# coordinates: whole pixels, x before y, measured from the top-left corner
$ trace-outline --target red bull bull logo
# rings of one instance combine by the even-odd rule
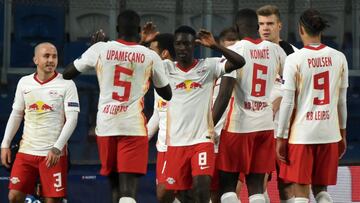
[[[29,105],[28,109],[31,111],[35,111],[39,110],[39,108],[38,104],[34,103],[34,104]]]
[[[180,90],[183,89],[187,91],[190,91],[194,89],[202,88],[202,84],[191,80],[185,80],[185,81],[180,83],[175,86],[175,90],[180,89]]]
[[[34,103],[29,105],[28,108],[29,111],[44,112],[49,111],[53,111],[53,107],[41,101],[38,101]]]
[[[175,88],[176,89],[186,89],[186,86],[184,82],[180,82],[182,83],[177,84]]]

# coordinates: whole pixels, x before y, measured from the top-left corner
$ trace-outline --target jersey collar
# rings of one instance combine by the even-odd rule
[[[127,45],[137,45],[139,44],[135,42],[131,42],[120,39],[117,39],[116,41],[122,44]]]
[[[56,78],[58,74],[59,73],[55,71],[55,73],[50,78],[45,81],[40,81],[37,77],[37,71],[34,75],[34,80],[36,81],[41,85],[45,84],[49,82],[55,78]]]
[[[326,45],[322,44],[320,44],[320,45],[316,47],[308,45],[304,46],[304,48],[312,50],[318,50],[322,49],[326,47]]]
[[[198,59],[194,59],[193,63],[186,69],[186,68],[180,66],[179,63],[176,63],[176,67],[178,67],[181,71],[186,72],[190,71],[192,69],[197,65],[198,61]]]
[[[259,38],[255,39],[248,37],[244,37],[243,40],[249,41],[253,43],[254,44],[258,44],[262,42],[263,40]]]

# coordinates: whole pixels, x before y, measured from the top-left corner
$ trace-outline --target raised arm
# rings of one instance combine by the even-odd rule
[[[139,44],[146,46],[148,44],[155,39],[155,38],[159,33],[156,29],[156,25],[155,25],[151,22],[147,22],[143,27],[141,31],[141,38]]]
[[[78,76],[81,72],[78,71],[75,67],[73,62],[69,64],[68,64],[65,69],[63,73],[63,78],[67,80],[73,79],[74,78]]]
[[[221,118],[227,107],[231,97],[234,86],[236,81],[235,78],[224,76],[221,79],[220,87],[219,89],[219,93],[214,103],[213,108],[213,117],[214,125],[216,125]]]
[[[198,34],[199,38],[195,41],[206,47],[208,47],[214,50],[218,51],[223,54],[227,61],[225,65],[225,71],[228,73],[240,68],[244,66],[245,64],[245,60],[242,56],[231,50],[217,43],[214,38],[211,32],[202,29]]]
[[[78,76],[81,72],[75,67],[74,62],[72,62],[66,66],[64,71],[63,74],[63,78],[67,80],[73,79],[74,78]],[[103,42],[107,41],[107,38],[105,32],[101,29],[92,34],[90,43],[91,45],[91,47],[95,44],[99,42]],[[93,55],[95,53],[92,51],[88,51],[90,48],[85,52],[85,58],[88,58],[85,60],[86,64],[86,65],[91,64],[94,66],[95,62],[96,64],[97,57]],[[84,63],[84,55],[80,58],[76,60],[82,59],[83,62],[81,64],[83,67]]]

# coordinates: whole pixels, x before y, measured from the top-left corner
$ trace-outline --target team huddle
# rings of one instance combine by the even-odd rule
[[[321,34],[328,25],[317,10],[309,9],[303,12],[298,22],[298,31],[304,46],[300,50],[280,38],[281,22],[277,6],[267,5],[256,10],[244,9],[238,11],[232,27],[221,32],[218,43],[207,29],[197,32],[189,26],[183,25],[177,28],[173,34],[156,32],[153,23],[146,24],[140,34],[140,17],[135,11],[125,10],[119,14],[117,21],[118,40],[94,43],[77,59],[67,66],[63,74],[56,72],[57,62],[57,51],[54,45],[46,42],[35,46],[34,61],[37,67],[35,73],[21,78],[17,87],[12,111],[7,124],[1,147],[1,163],[7,167],[12,167],[9,185],[9,202],[24,202],[25,196],[34,192],[34,186],[39,177],[42,185],[42,194],[46,202],[59,202],[66,195],[67,159],[66,143],[75,129],[80,108],[75,84],[71,79],[88,70],[95,69],[100,89],[96,126],[97,143],[101,167],[100,174],[108,177],[111,185],[113,203],[135,203],[139,177],[147,173],[149,141],[157,132],[156,195],[159,202],[240,203],[239,195],[242,185],[246,184],[250,203],[271,202],[267,193],[267,183],[270,178],[277,178],[280,203],[308,203],[311,189],[316,200],[321,203],[332,202],[326,186],[336,184],[338,161],[346,151],[346,121],[347,117],[346,94],[348,83],[348,67],[344,54],[321,43]],[[144,113],[144,97],[152,82],[154,89],[154,111],[148,123]],[[10,144],[24,118],[24,130],[16,158],[12,165]],[[215,50],[223,56],[200,59],[193,58],[196,44]],[[277,177],[271,177],[274,170]]]

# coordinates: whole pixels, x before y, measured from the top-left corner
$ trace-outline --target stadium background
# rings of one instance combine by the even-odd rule
[[[234,14],[240,8],[251,8],[255,9],[266,4],[273,4],[279,7],[283,24],[281,37],[300,48],[302,46],[297,31],[297,21],[302,11],[311,7],[319,9],[332,26],[324,32],[323,43],[344,52],[348,60],[350,72],[350,85],[348,93],[348,149],[347,153],[341,162],[338,185],[329,189],[334,196],[335,202],[360,202],[360,132],[360,22],[360,1],[355,0],[183,0],[0,0],[0,68],[1,72],[0,101],[0,139],[2,139],[8,117],[11,111],[11,106],[17,82],[21,76],[34,72],[34,65],[32,59],[34,46],[39,42],[50,41],[57,46],[59,53],[59,73],[63,67],[81,54],[89,45],[89,36],[95,31],[101,28],[106,32],[110,39],[116,39],[116,16],[122,10],[128,8],[136,10],[141,16],[142,24],[153,20],[160,32],[173,32],[177,26],[184,24],[190,25],[197,29],[206,28],[216,36],[225,28],[231,26]],[[94,134],[97,101],[99,90],[94,72],[89,72],[80,76],[75,80],[79,94],[81,110],[77,127],[69,142],[72,167],[69,174],[68,197],[68,202],[92,202],[97,203],[110,202],[110,190],[107,180],[97,174],[99,164]],[[155,138],[150,142],[149,173],[141,179],[138,202],[155,202],[155,177],[154,167],[156,151]],[[0,171],[0,202],[7,202],[7,196],[8,172],[1,166]],[[218,54],[208,49],[196,48],[196,57],[214,56]],[[273,181],[269,192],[272,197],[276,196]],[[147,99],[146,106],[151,108],[154,102]],[[20,129],[15,139],[19,140],[21,133]]]

